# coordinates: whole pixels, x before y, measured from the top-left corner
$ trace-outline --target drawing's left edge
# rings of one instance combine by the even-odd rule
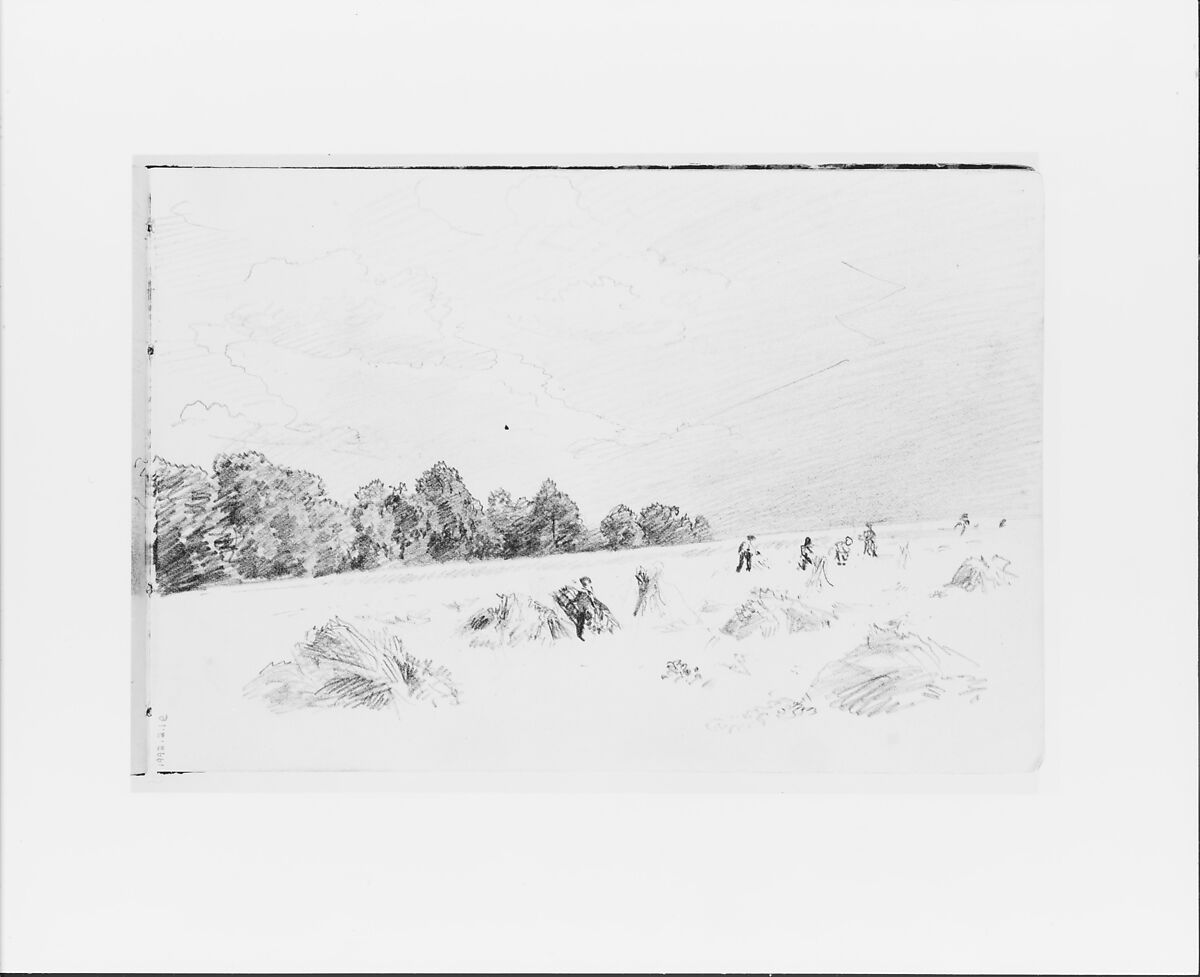
[[[150,498],[148,489],[150,454],[148,407],[149,403],[150,311],[149,253],[151,229],[149,169],[135,160],[132,169],[132,334],[131,497],[131,775],[138,776],[147,773],[148,747],[146,713],[150,706],[148,699],[148,562]]]

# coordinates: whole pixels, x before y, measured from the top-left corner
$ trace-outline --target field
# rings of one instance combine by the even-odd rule
[[[1040,761],[1042,734],[1041,522],[994,519],[961,535],[949,525],[878,525],[878,558],[865,557],[857,537],[847,566],[834,564],[832,541],[860,530],[843,526],[814,534],[817,556],[828,556],[823,585],[796,567],[803,534],[759,538],[760,560],[750,573],[735,573],[737,541],[481,563],[398,566],[319,579],[252,583],[151,598],[151,752],[151,770],[324,770],[648,773],[659,772],[1021,772]],[[246,688],[270,663],[287,663],[314,629],[336,617],[365,633],[398,638],[406,652],[448,672],[455,696],[398,697],[384,709],[323,707],[278,711]],[[526,595],[552,608],[552,592],[586,574],[621,626],[611,633],[484,646],[466,622],[507,594]],[[660,566],[662,612],[635,617],[636,569]],[[992,576],[981,586],[948,586],[966,559],[983,557]],[[864,676],[849,692],[846,676]]]

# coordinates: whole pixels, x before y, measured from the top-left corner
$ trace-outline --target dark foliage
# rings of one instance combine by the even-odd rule
[[[499,489],[489,494],[486,515],[491,535],[488,544],[491,555],[506,558],[532,555],[536,552],[537,536],[532,503],[525,498],[513,499],[507,490]]]
[[[228,571],[216,546],[222,523],[215,510],[217,487],[215,480],[199,467],[173,465],[156,459],[150,476],[155,509],[153,557],[159,587],[166,593],[192,590],[225,579]]]
[[[219,544],[226,559],[243,579],[329,574],[350,568],[355,531],[346,508],[326,497],[322,481],[310,473],[271,464],[259,451],[217,456],[215,467],[217,490],[216,508],[225,530]]]
[[[673,545],[706,541],[712,537],[708,522],[702,516],[692,520],[685,514],[681,514],[679,507],[654,503],[641,510],[637,520],[645,545],[652,546]]]
[[[408,547],[419,539],[419,532],[421,524],[421,510],[416,498],[405,493],[405,487],[402,482],[388,495],[384,502],[384,507],[390,531],[389,553],[397,552],[399,560],[404,560],[408,554]]]
[[[532,521],[531,530],[537,534],[539,552],[571,551],[577,548],[586,534],[577,505],[567,494],[561,491],[553,480],[547,478],[542,484],[532,503]]]
[[[386,504],[391,493],[380,480],[374,480],[356,491],[354,506],[351,510],[351,518],[355,533],[350,562],[352,569],[369,569],[379,565],[388,559],[392,545],[392,518]]]
[[[623,504],[614,507],[600,523],[600,529],[608,546],[613,549],[631,548],[641,545],[643,540],[642,531],[631,508]]]
[[[329,497],[320,478],[308,472],[276,465],[257,450],[218,455],[211,475],[200,467],[174,465],[155,458],[149,474],[155,509],[153,551],[156,587],[163,593],[191,590],[223,581],[335,574],[349,569],[368,570],[395,560],[449,560],[526,557],[606,547],[614,548],[696,542],[711,538],[707,520],[680,515],[678,507],[652,504],[636,516],[629,506],[616,506],[600,524],[600,536],[588,530],[573,499],[547,478],[532,499],[514,498],[503,488],[490,493],[486,509],[468,490],[459,472],[440,460],[418,478],[411,494],[401,482],[392,487],[377,479],[360,487],[349,507]]]
[[[429,555],[436,560],[460,559],[485,556],[488,549],[488,535],[486,531],[483,507],[470,493],[457,470],[440,461],[416,480],[417,501],[421,511],[420,530],[426,544]]]

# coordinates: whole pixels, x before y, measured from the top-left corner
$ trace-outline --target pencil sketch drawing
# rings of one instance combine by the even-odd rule
[[[310,770],[658,772],[1023,772],[1037,767],[1042,745],[1042,201],[1039,175],[1021,166],[463,166],[151,166],[146,169],[145,443],[134,464],[142,517],[133,534],[146,579],[146,715],[160,724],[149,770]]]

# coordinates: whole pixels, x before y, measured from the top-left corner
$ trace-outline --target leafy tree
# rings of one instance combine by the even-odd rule
[[[353,530],[342,507],[326,497],[322,480],[307,472],[274,465],[259,452],[250,451],[218,456],[214,464],[217,489],[216,510],[223,523],[223,531],[216,543],[242,578],[294,576],[314,573],[318,567],[329,573],[343,568],[341,552],[350,549],[344,538]]]
[[[653,503],[640,511],[637,521],[647,545],[671,545],[703,541],[711,539],[711,528],[706,518],[701,515],[692,520],[685,514],[681,514],[678,506],[669,506],[659,503]]]
[[[389,521],[390,531],[390,545],[399,549],[399,558],[404,561],[409,545],[416,541],[421,525],[421,509],[417,499],[406,493],[404,484],[400,483],[388,494],[384,502],[384,509]]]
[[[216,509],[217,482],[200,467],[175,465],[155,458],[151,471],[151,489],[154,507],[154,536],[152,553],[157,587],[164,593],[193,590],[227,578],[228,572],[216,545],[222,524]]]
[[[643,540],[642,531],[636,520],[633,510],[622,504],[613,508],[600,523],[600,530],[604,537],[608,546],[614,549],[630,548],[641,545]]]
[[[611,548],[682,543],[711,539],[711,527],[703,516],[690,518],[676,507],[653,502],[638,513],[620,504],[607,513],[597,532],[585,528],[576,503],[549,478],[532,499],[516,498],[501,488],[489,495],[486,510],[469,492],[459,472],[440,460],[421,476],[410,494],[402,483],[390,488],[377,478],[358,489],[349,508],[328,497],[321,479],[310,473],[273,464],[259,451],[245,451],[217,456],[212,476],[199,467],[172,465],[157,459],[151,471],[155,521],[153,556],[157,586],[165,592],[195,589],[234,575],[246,579],[306,575],[316,576],[372,567],[397,556],[402,560],[418,544],[433,560],[524,556],[607,546]]]
[[[532,501],[532,524],[542,542],[539,548],[543,551],[572,550],[584,537],[586,532],[577,506],[570,497],[559,489],[553,480],[546,478]]]
[[[487,544],[482,505],[471,495],[457,470],[440,461],[417,479],[415,489],[421,512],[421,533],[426,542],[429,555],[437,560],[458,559],[481,556],[486,552]]]
[[[538,536],[533,516],[533,504],[524,498],[514,500],[506,489],[497,489],[489,495],[486,513],[491,541],[491,553],[506,558],[529,555],[536,551],[538,544]]]
[[[353,569],[367,569],[377,566],[388,558],[392,540],[392,516],[385,506],[390,492],[380,480],[376,479],[361,487],[356,493],[354,504],[351,510],[351,516],[354,532],[350,564]]]
[[[315,577],[330,574],[338,573],[351,568],[357,534],[351,515],[344,506],[331,499],[322,497],[312,501],[307,509],[311,551],[305,563],[306,572]]]
[[[646,544],[652,546],[671,545],[689,541],[689,532],[681,520],[679,507],[653,503],[641,509],[637,521]]]

